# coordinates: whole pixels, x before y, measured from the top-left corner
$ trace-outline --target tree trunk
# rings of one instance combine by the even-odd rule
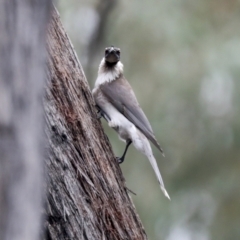
[[[103,131],[100,120],[98,120],[94,103],[90,90],[82,69],[72,45],[60,22],[58,14],[54,11],[52,17],[51,23],[48,29],[48,39],[47,43],[49,54],[46,94],[44,105],[46,116],[47,126],[46,130],[50,145],[50,153],[47,163],[49,183],[48,189],[46,233],[46,239],[84,239],[93,240],[108,239],[112,240],[117,239],[148,239],[127,190],[121,170],[113,154],[111,146]]]
[[[44,118],[41,100],[44,92],[44,72],[46,56],[45,51],[46,30],[50,4],[48,0],[24,0],[20,1],[12,0],[0,0],[0,240],[34,240],[39,239],[41,224],[41,217],[43,193],[43,172],[44,156],[43,146]]]

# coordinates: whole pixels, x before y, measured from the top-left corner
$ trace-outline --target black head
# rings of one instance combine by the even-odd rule
[[[105,50],[105,60],[107,64],[114,65],[120,60],[120,49],[112,46],[111,47],[107,47]]]

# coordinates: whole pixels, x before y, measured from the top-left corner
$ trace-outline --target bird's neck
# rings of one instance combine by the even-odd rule
[[[98,75],[95,85],[95,86],[99,86],[99,85],[107,83],[115,80],[119,78],[123,73],[123,65],[120,61],[116,63],[112,64],[111,63],[107,63],[104,58],[103,59],[100,64],[99,68]]]

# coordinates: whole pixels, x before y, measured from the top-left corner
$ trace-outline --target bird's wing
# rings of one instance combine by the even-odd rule
[[[101,85],[100,88],[105,97],[111,102],[116,109],[120,112],[131,122],[158,148],[163,155],[163,151],[156,139],[154,135],[150,124],[142,109],[141,109],[133,91],[130,85],[124,77],[120,77],[120,78],[109,83]]]

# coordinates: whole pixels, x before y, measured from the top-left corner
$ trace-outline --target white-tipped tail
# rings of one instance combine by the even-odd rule
[[[166,190],[164,184],[162,177],[157,164],[156,160],[153,155],[150,155],[148,158],[153,168],[157,178],[160,185],[160,187],[165,196],[170,200],[171,200],[169,195]]]
[[[149,142],[147,138],[137,129],[135,127],[131,127],[129,132],[131,137],[132,142],[136,149],[137,149],[141,152],[148,158],[155,173],[157,178],[160,185],[160,187],[165,196],[170,200],[170,198],[165,188],[164,183],[159,170],[158,167],[156,160],[153,155],[151,147]]]
[[[170,200],[172,199],[170,197],[164,186],[160,186],[162,191],[166,197]]]

